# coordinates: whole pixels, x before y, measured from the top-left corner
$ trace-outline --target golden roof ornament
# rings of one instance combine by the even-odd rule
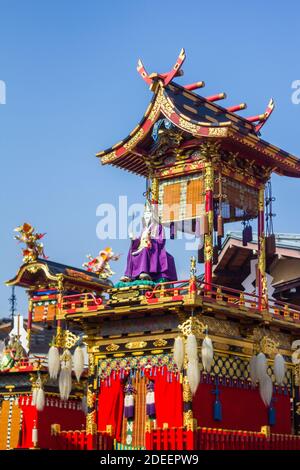
[[[37,233],[34,227],[30,224],[25,222],[24,224],[15,228],[14,231],[19,233],[14,238],[20,243],[24,243],[26,247],[22,249],[23,257],[23,262],[27,263],[35,261],[39,257],[43,257],[41,258],[47,259],[47,257],[45,256],[43,243],[39,242],[45,235],[45,233]]]

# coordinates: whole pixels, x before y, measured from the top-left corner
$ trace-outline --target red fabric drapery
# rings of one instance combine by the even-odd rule
[[[98,430],[105,431],[107,425],[112,425],[115,436],[117,440],[120,440],[121,436],[122,419],[123,415],[124,399],[124,393],[122,380],[118,373],[114,376],[112,375],[109,379],[101,382],[98,398]]]
[[[38,431],[38,445],[42,448],[49,448],[51,444],[51,424],[60,424],[62,430],[82,430],[85,426],[86,417],[81,410],[67,407],[65,408],[61,402],[57,400],[56,406],[52,406],[46,405],[43,411],[38,412],[35,406],[31,406],[31,399],[25,399],[20,399],[21,403],[19,405],[23,413],[22,427],[19,445],[18,447],[25,448],[29,448],[33,446],[32,439],[32,431],[35,420]]]
[[[182,427],[183,421],[182,386],[177,375],[167,371],[167,368],[153,368],[151,375],[149,368],[144,371],[146,377],[154,381],[155,402],[157,426],[162,427],[164,423],[168,423],[168,427]],[[102,381],[98,397],[98,430],[105,431],[107,425],[111,425],[116,438],[119,442],[121,438],[124,403],[124,379],[121,379],[120,374],[111,374],[110,378]],[[135,380],[133,378],[133,386],[136,387]],[[135,400],[137,405],[138,398],[136,395]]]
[[[227,429],[236,429],[252,431],[260,431],[261,427],[268,424],[268,409],[263,403],[260,397],[258,389],[244,389],[232,387],[219,386],[220,396],[219,398],[222,405],[222,421],[215,421],[213,418],[213,407],[215,399],[215,394],[211,393],[216,389],[214,385],[201,383],[193,399],[193,412],[199,426],[206,427],[217,427]],[[291,433],[290,398],[288,394],[276,393],[274,407],[276,411],[276,424],[271,427],[271,432],[276,433]]]
[[[150,379],[154,381],[155,402],[157,426],[162,428],[164,423],[167,423],[169,427],[181,427],[183,424],[183,408],[182,385],[178,379],[178,374],[169,373],[166,368],[159,369],[152,373],[152,375],[147,374]]]
[[[22,426],[19,443],[18,447],[27,448],[33,448],[32,435],[32,431],[35,420],[37,425],[38,412],[35,406],[25,404],[20,406],[23,413]]]

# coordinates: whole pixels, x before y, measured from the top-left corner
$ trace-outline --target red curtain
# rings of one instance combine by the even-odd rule
[[[105,431],[107,425],[112,425],[115,436],[118,441],[120,442],[124,402],[124,394],[122,381],[118,373],[116,376],[111,375],[110,379],[101,382],[100,391],[98,397],[98,430]]]
[[[38,431],[38,444],[40,448],[48,448],[51,444],[51,424],[61,424],[61,430],[80,430],[85,429],[86,418],[82,410],[66,408],[57,406],[52,406],[46,405],[43,411],[39,412],[37,411],[36,407],[28,403],[26,397],[19,405],[22,410],[23,414],[21,437],[18,447],[25,448],[29,448],[33,446],[32,439],[32,430],[35,420]],[[58,399],[56,403],[60,403]]]
[[[38,413],[36,407],[29,404],[21,404],[20,407],[23,413],[22,426],[20,440],[18,447],[25,448],[29,448],[33,447],[32,436],[32,431],[35,420],[37,422]]]
[[[200,384],[193,400],[193,411],[199,426],[206,427],[216,427],[235,430],[239,430],[260,431],[261,426],[268,424],[268,409],[263,403],[260,397],[258,389],[244,389],[231,387],[219,386],[220,395],[219,398],[222,405],[222,421],[215,421],[213,418],[213,407],[215,399],[215,394],[213,393],[215,386],[211,384]],[[276,424],[271,427],[271,432],[276,433],[291,433],[290,398],[288,394],[285,395],[277,393],[275,396]]]
[[[182,385],[175,374],[171,373],[168,373],[166,368],[163,370],[156,370],[156,375],[152,374],[153,375],[148,377],[155,382],[154,390],[155,394],[156,418],[158,427],[163,427],[163,423],[168,423],[168,427],[179,427],[183,426],[183,406]]]

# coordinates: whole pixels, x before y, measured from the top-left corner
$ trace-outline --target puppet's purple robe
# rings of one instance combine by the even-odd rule
[[[154,281],[161,278],[165,278],[171,281],[173,280],[177,280],[177,274],[174,259],[165,249],[165,240],[163,228],[161,224],[157,225],[151,224],[150,228],[152,234],[154,233],[155,237],[151,236],[151,248],[143,248],[138,254],[134,255],[132,254],[139,248],[141,237],[138,238],[132,241],[127,260],[127,265],[125,275],[132,279],[138,278],[141,273],[148,273]]]

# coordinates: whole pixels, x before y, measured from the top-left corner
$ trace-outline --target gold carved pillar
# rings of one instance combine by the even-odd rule
[[[293,399],[293,406],[294,414],[293,412],[294,424],[294,432],[296,435],[300,435],[300,392],[299,394],[300,388],[300,364],[296,363],[294,366],[293,371],[293,385],[292,389]]]
[[[57,284],[58,292],[57,301],[58,313],[61,318],[63,304],[63,300],[64,286],[63,282],[64,278],[62,274],[59,274],[58,277],[58,286]],[[60,336],[62,331],[62,321],[63,320],[59,319],[57,321],[57,335]]]
[[[94,353],[89,352],[88,356],[89,358],[88,377],[87,400],[87,406],[88,410],[86,420],[86,430],[87,434],[97,434],[97,427],[96,404],[96,398],[97,382],[97,378]]]
[[[213,241],[214,225],[213,202],[214,180],[214,171],[212,159],[205,162],[204,175],[205,197],[205,214],[207,218],[207,232],[204,236],[204,251],[205,273],[205,290],[210,291],[212,287],[212,278],[213,256]]]
[[[258,268],[257,273],[258,279],[257,279],[259,303],[259,309],[263,310],[267,309],[268,305],[268,294],[266,272],[266,261],[265,238],[265,226],[264,197],[265,189],[263,185],[259,187],[258,200]]]
[[[192,394],[188,380],[187,376],[185,375],[184,375],[183,382],[183,426],[186,428],[190,427],[192,422],[193,422],[192,399]],[[186,375],[186,366],[185,368],[185,373]]]
[[[153,177],[151,183],[151,188],[152,202],[153,204],[157,204],[158,203],[159,195],[159,188],[158,179],[155,177]]]
[[[29,293],[28,309],[28,313],[27,330],[27,335],[28,347],[30,351],[31,339],[32,323],[33,305],[32,299],[31,298]]]

